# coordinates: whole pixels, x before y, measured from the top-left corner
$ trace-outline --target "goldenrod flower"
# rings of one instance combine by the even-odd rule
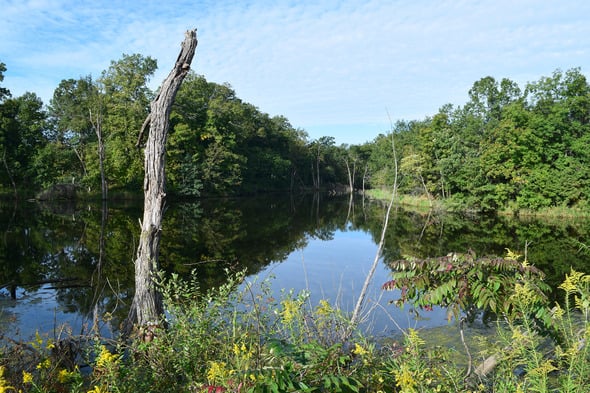
[[[532,375],[536,375],[545,376],[549,374],[550,372],[558,370],[554,365],[551,360],[545,360],[547,361],[543,362],[540,366],[533,369],[528,372]]]
[[[73,371],[71,372],[66,369],[63,369],[58,372],[58,376],[57,377],[59,382],[63,384],[64,384],[70,381],[70,379],[74,376],[75,372],[76,371]]]
[[[39,350],[42,348],[43,340],[41,336],[37,330],[35,334],[35,339],[34,341],[30,343],[33,348],[37,350]]]
[[[333,309],[329,302],[323,299],[319,301],[319,305],[316,308],[316,315],[324,317],[329,316],[333,313]]]
[[[410,345],[413,346],[417,347],[421,346],[425,344],[425,341],[419,336],[417,331],[414,329],[410,328],[406,337]]]
[[[7,385],[9,384],[8,383],[4,377],[4,374],[5,370],[4,366],[0,366],[0,393],[4,393],[9,391],[10,390],[16,391],[15,390],[12,386]]]
[[[507,248],[506,249],[507,253],[506,254],[506,258],[507,260],[518,261],[518,260],[522,255],[519,254]],[[526,261],[525,262],[526,264]]]
[[[359,356],[364,356],[368,354],[369,352],[359,344],[357,343],[355,343],[355,348],[351,352]]]
[[[576,271],[572,269],[569,275],[567,273],[564,282],[558,287],[564,290],[569,294],[578,291],[578,287],[577,286],[581,279],[583,278],[584,274],[580,272],[576,272]]]
[[[400,387],[402,392],[414,392],[416,391],[415,387],[417,386],[417,382],[412,372],[406,364],[402,364],[400,370],[394,371],[396,382],[396,386]]]
[[[283,308],[283,312],[282,310],[281,315],[285,324],[291,324],[297,315],[299,306],[297,302],[293,300],[289,299],[287,299],[282,302]]]
[[[119,355],[113,354],[103,345],[101,345],[101,351],[99,355],[96,360],[95,364],[97,368],[106,368],[117,364],[119,360]]]
[[[565,311],[560,305],[556,303],[555,307],[551,310],[553,317],[558,320],[562,320],[565,313]]]
[[[514,288],[514,292],[511,296],[511,300],[516,304],[522,306],[529,305],[535,297],[535,293],[531,288],[529,283],[525,282],[524,284],[517,283]]]
[[[49,369],[51,366],[51,360],[48,358],[38,364],[36,367],[36,368],[40,370],[45,369]]]
[[[233,346],[233,352],[235,356],[244,359],[249,359],[254,355],[254,351],[253,349],[249,350],[245,344],[246,343],[241,343],[241,346],[236,343],[234,343]]]
[[[28,384],[33,382],[33,376],[32,374],[28,372],[23,370],[22,375],[23,373],[23,384]]]
[[[207,380],[213,384],[217,382],[222,383],[226,382],[227,378],[233,374],[233,371],[226,368],[226,362],[219,362],[211,361],[207,373]]]

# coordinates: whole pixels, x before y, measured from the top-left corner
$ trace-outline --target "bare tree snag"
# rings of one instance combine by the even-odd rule
[[[169,116],[176,94],[189,70],[197,45],[196,30],[188,30],[185,35],[180,53],[172,70],[162,84],[158,94],[151,104],[151,112],[142,127],[141,135],[149,125],[149,133],[146,141],[144,166],[145,170],[144,181],[144,212],[141,224],[141,231],[135,263],[135,294],[124,329],[124,333],[130,333],[134,326],[141,328],[154,324],[158,324],[163,313],[162,298],[154,283],[154,275],[159,269],[158,261],[160,248],[161,226],[166,196],[165,183],[165,162],[166,144],[169,125]]]

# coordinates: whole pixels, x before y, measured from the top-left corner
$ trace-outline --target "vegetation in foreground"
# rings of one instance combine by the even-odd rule
[[[6,343],[0,354],[0,392],[264,392],[587,392],[590,388],[590,354],[587,343],[590,338],[590,276],[572,270],[559,287],[564,296],[561,304],[550,304],[543,292],[542,274],[510,252],[506,258],[483,259],[487,269],[476,269],[476,259],[467,254],[423,261],[407,261],[386,285],[387,289],[400,288],[401,301],[421,309],[446,304],[450,311],[457,310],[459,321],[482,310],[495,311],[495,334],[479,338],[482,349],[426,346],[425,333],[410,329],[404,332],[401,342],[375,341],[350,328],[348,316],[325,300],[311,305],[309,294],[284,291],[278,299],[272,297],[267,282],[257,283],[246,282],[243,274],[234,275],[228,283],[204,296],[199,294],[197,277],[184,282],[176,276],[160,282],[167,304],[167,330],[154,326],[152,330],[141,332],[130,342],[104,340],[98,337],[86,341],[85,349],[72,353],[74,337],[58,340],[38,335],[29,343]],[[411,292],[406,286],[407,280],[423,283]],[[440,265],[429,276],[420,275],[422,269],[430,269],[436,264]]]

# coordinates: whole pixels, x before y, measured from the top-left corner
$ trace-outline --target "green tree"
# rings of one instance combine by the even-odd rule
[[[0,105],[0,132],[1,156],[4,172],[3,170],[2,185],[10,184],[16,192],[16,187],[32,188],[35,184],[30,181],[35,179],[33,164],[35,155],[38,150],[43,148],[47,140],[45,134],[47,127],[47,115],[43,108],[43,104],[40,98],[34,93],[26,93],[20,97],[5,99]]]
[[[10,91],[6,88],[2,87],[0,87],[0,102],[1,102],[6,98],[11,96],[11,95]],[[0,62],[0,82],[3,82],[4,78],[4,73],[7,69],[5,63]]]
[[[551,77],[545,77],[534,83],[527,84],[528,99],[531,115],[530,126],[539,142],[538,151],[539,156],[534,166],[529,164],[530,177],[524,184],[518,198],[520,206],[535,208],[549,206],[587,204],[587,198],[583,199],[582,195],[588,195],[590,176],[585,169],[590,163],[586,145],[589,139],[590,125],[590,87],[585,76],[576,68],[564,73],[558,69]]]
[[[307,154],[304,148],[307,135],[302,131],[294,129],[285,117],[271,117],[251,104],[244,102],[236,96],[235,91],[227,84],[220,85],[206,80],[203,76],[190,73],[178,93],[171,118],[172,125],[168,153],[168,175],[172,191],[182,195],[193,196],[200,193],[211,194],[252,193],[273,190],[286,190],[293,187],[297,178],[302,184],[307,180],[304,162],[308,165]]]
[[[76,80],[74,79],[62,80],[54,92],[48,109],[50,118],[53,124],[53,131],[45,152],[43,152],[44,159],[39,161],[38,168],[43,175],[43,181],[45,185],[71,178],[86,182],[88,186],[94,185],[89,180],[87,170],[87,161],[96,159],[96,153],[90,150],[96,145],[96,136],[93,130],[91,119],[95,110],[93,102],[97,94],[95,83],[89,75]],[[52,155],[56,155],[54,159],[50,159]]]
[[[112,62],[108,69],[104,71],[98,81],[99,98],[104,106],[104,111],[102,115],[101,126],[104,138],[105,160],[106,171],[114,187],[124,187],[139,186],[142,180],[143,162],[141,153],[136,147],[137,138],[143,122],[148,114],[152,93],[147,86],[150,78],[157,69],[157,63],[154,59],[137,54],[129,55],[124,54],[120,60]],[[94,167],[95,174],[98,168]]]
[[[334,180],[334,166],[332,165],[334,161],[333,148],[335,144],[334,137],[327,136],[323,136],[315,140],[310,142],[308,146],[313,161],[311,162],[313,186],[315,190],[319,190],[325,182],[330,182]]]
[[[171,179],[171,188],[183,194],[195,195],[199,190],[211,194],[219,194],[230,193],[242,186],[243,172],[246,160],[237,150],[237,146],[243,142],[244,134],[240,128],[241,122],[241,102],[229,85],[221,85],[207,82],[203,77],[190,72],[178,93],[171,117],[173,128],[170,135],[168,156],[170,164],[169,175]]]

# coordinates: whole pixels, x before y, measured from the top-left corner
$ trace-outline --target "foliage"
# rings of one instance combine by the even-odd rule
[[[590,338],[590,276],[572,270],[559,287],[565,292],[564,302],[554,306],[551,315],[552,322],[559,330],[564,340],[555,342],[540,334],[533,315],[538,306],[531,284],[534,279],[523,275],[511,288],[509,298],[511,313],[505,315],[504,323],[499,320],[497,332],[481,339],[484,343],[477,359],[493,356],[497,363],[493,369],[466,373],[461,354],[453,349],[427,344],[428,333],[410,329],[404,332],[401,341],[376,341],[365,337],[359,332],[346,341],[340,333],[347,330],[348,316],[324,299],[312,306],[307,292],[283,291],[279,299],[272,298],[267,282],[247,282],[243,273],[230,274],[225,285],[202,294],[197,275],[186,281],[174,276],[159,279],[166,300],[168,329],[153,325],[140,333],[131,344],[123,342],[111,345],[99,340],[91,341],[87,351],[78,352],[78,362],[90,364],[90,371],[81,372],[75,364],[65,362],[62,340],[51,340],[38,334],[26,345],[3,347],[0,352],[0,389],[36,392],[152,392],[296,392],[513,392],[536,391],[586,392],[590,378],[590,354],[587,343]]]
[[[360,146],[335,145],[333,137],[323,136],[311,141],[304,130],[295,129],[284,116],[271,117],[250,103],[243,102],[229,84],[210,83],[202,76],[190,72],[178,94],[171,115],[171,127],[167,152],[167,176],[171,194],[182,196],[249,194],[280,190],[313,189],[332,190],[346,184],[358,189],[381,188],[391,185],[394,174],[391,138],[399,150],[399,193],[441,200],[446,204],[484,211],[545,209],[551,207],[587,208],[590,191],[590,155],[586,147],[590,141],[590,85],[578,67],[563,72],[559,70],[521,88],[511,80],[486,76],[473,83],[464,106],[443,105],[438,112],[422,120],[397,121],[390,132]],[[149,110],[149,103],[154,94],[146,85],[158,65],[153,59],[133,53],[115,61],[95,81],[91,76],[63,80],[56,89],[46,114],[33,92],[14,99],[4,87],[0,92],[0,138],[3,163],[0,182],[12,188],[27,186],[42,187],[57,183],[73,181],[95,191],[101,180],[98,127],[102,134],[105,176],[111,188],[139,189],[142,179],[142,153],[135,147],[139,130]],[[1,64],[0,83],[7,67]]]
[[[513,307],[513,289],[526,282],[530,305],[536,305],[531,308],[529,317],[539,320],[545,328],[550,326],[550,316],[546,306],[548,286],[543,282],[544,274],[526,261],[519,261],[519,256],[509,250],[506,258],[477,258],[473,252],[462,254],[453,253],[443,257],[418,260],[413,258],[392,262],[393,280],[382,285],[385,290],[401,290],[400,298],[395,302],[400,306],[409,301],[418,308],[446,307],[448,313],[457,319],[465,312],[469,319],[473,319],[478,309],[514,319],[521,311]]]
[[[84,383],[82,374],[79,368],[74,362],[75,350],[71,331],[63,331],[62,339],[53,339],[43,336],[37,332],[31,342],[0,349],[0,391],[51,392],[81,392]]]
[[[487,357],[492,353],[498,357],[498,365],[492,374],[486,377],[486,384],[490,390],[513,392],[523,391],[546,392],[558,391],[563,392],[586,392],[590,387],[590,351],[587,344],[590,337],[589,319],[590,307],[590,276],[572,270],[559,287],[564,293],[562,301],[555,304],[551,311],[551,319],[561,338],[558,342],[548,341],[536,328],[531,319],[526,318],[518,320],[507,319],[506,326],[499,326],[497,336],[489,337],[485,340],[487,348],[482,354]],[[530,313],[535,306],[531,301],[528,288],[526,284],[516,286],[512,299],[514,307],[525,315]]]
[[[203,194],[215,194],[256,193],[262,191],[288,190],[317,184],[320,176],[323,183],[345,182],[344,163],[337,160],[338,153],[345,148],[334,147],[333,138],[325,137],[309,142],[305,133],[294,128],[285,117],[277,116],[272,118],[254,106],[239,99],[230,85],[209,82],[202,76],[190,73],[185,80],[177,96],[171,116],[172,128],[169,141],[168,156],[168,176],[172,190],[180,195],[191,196]]]
[[[507,207],[517,210],[565,206],[569,207],[586,206],[590,176],[585,169],[590,163],[586,147],[590,133],[590,85],[578,67],[564,72],[556,70],[553,75],[528,84],[522,89],[506,78],[499,82],[489,76],[475,82],[469,92],[469,101],[462,107],[442,106],[438,113],[421,121],[398,122],[391,134],[378,136],[371,144],[371,187],[383,187],[389,184],[387,162],[392,159],[385,148],[387,139],[394,138],[401,155],[402,170],[400,181],[400,192],[410,194],[420,193],[443,200],[452,200],[485,211],[495,211]]]
[[[0,102],[0,184],[23,188],[34,188],[35,172],[34,161],[36,152],[44,147],[47,142],[44,132],[46,125],[46,114],[42,106],[42,101],[33,93],[26,93],[18,98],[8,98]]]

